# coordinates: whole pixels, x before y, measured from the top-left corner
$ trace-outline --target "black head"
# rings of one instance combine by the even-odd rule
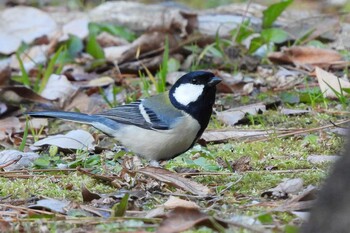
[[[212,73],[204,71],[195,71],[186,74],[179,79],[173,86],[170,90],[169,95],[171,101],[174,106],[179,109],[184,111],[189,114],[193,117],[198,120],[204,130],[208,123],[212,112],[212,108],[215,101],[216,86],[221,80]]]

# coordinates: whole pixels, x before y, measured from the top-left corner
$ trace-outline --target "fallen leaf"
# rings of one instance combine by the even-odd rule
[[[183,177],[180,175],[170,171],[161,168],[153,167],[147,167],[137,170],[136,171],[136,172],[149,176],[157,180],[182,189],[196,195],[201,196],[207,196],[210,194],[210,190],[205,186],[201,184],[195,182]]]
[[[239,72],[233,75],[233,74],[222,71],[215,71],[215,75],[221,78],[222,82],[218,84],[217,88],[218,92],[223,93],[233,93],[236,95],[246,95],[250,94],[253,90],[256,79],[252,79],[249,77],[244,76],[243,73]]]
[[[164,208],[168,210],[174,209],[178,207],[191,208],[196,209],[200,209],[200,207],[194,202],[181,199],[177,197],[171,196],[170,196],[168,200],[163,204]]]
[[[265,112],[266,110],[266,105],[262,103],[257,103],[255,104],[247,105],[229,109],[229,110],[224,111],[220,112],[217,112],[217,119],[228,125],[233,125],[237,123],[241,120],[246,116],[246,114],[254,115]]]
[[[147,212],[146,216],[144,217],[147,218],[155,218],[164,217],[165,213],[165,210],[163,206],[159,206],[161,207],[158,207]]]
[[[310,113],[310,111],[309,110],[297,109],[292,109],[282,108],[280,111],[281,114],[286,115],[293,115],[291,116],[300,115],[304,115],[308,113]]]
[[[123,54],[129,50],[130,46],[129,44],[125,45],[117,46],[107,47],[103,48],[104,53],[107,61],[117,61],[122,59]]]
[[[157,55],[162,55],[163,51],[163,47],[165,44],[166,38],[168,38],[168,45],[170,50],[176,46],[177,42],[173,34],[163,33],[165,32],[154,31],[156,32],[152,32],[146,33],[142,35],[130,44],[128,45],[129,47],[121,56],[117,61],[120,64],[137,59],[141,59],[145,58],[154,57]]]
[[[165,218],[161,223],[159,227],[156,232],[159,233],[177,233],[185,231],[193,227],[205,226],[217,231],[222,231],[222,228],[226,228],[227,224],[208,215],[199,211],[198,209],[180,207],[176,207],[176,208],[168,213]]]
[[[93,193],[89,190],[87,189],[85,185],[82,185],[81,191],[84,203],[85,202],[91,202],[93,200],[99,199],[102,197],[99,194]]]
[[[82,66],[77,64],[66,64],[62,69],[62,74],[63,74],[71,81],[85,81],[95,79],[99,77],[96,73],[90,73],[86,72]]]
[[[106,76],[102,76],[104,77],[101,77],[87,81],[85,82],[86,81],[75,82],[74,84],[80,87],[85,88],[96,87],[100,87],[107,86],[114,83],[115,80],[110,77]]]
[[[319,164],[332,162],[333,163],[337,161],[340,157],[341,156],[335,155],[310,155],[307,157],[307,161],[313,164]]]
[[[10,79],[11,75],[11,70],[10,65],[11,59],[9,58],[5,58],[7,59],[1,59],[0,62],[0,86],[2,85],[6,85]]]
[[[57,29],[57,25],[55,21],[45,12],[33,7],[19,6],[8,8],[0,12],[0,42],[0,53],[7,54],[13,53],[18,49],[22,42],[29,44],[34,41],[34,39],[41,37],[45,35],[50,37],[55,33]]]
[[[321,38],[321,41],[325,40],[332,41],[336,39],[342,29],[340,22],[339,17],[332,15],[315,15],[315,16],[303,18],[299,20],[293,20],[286,25],[281,28],[288,33],[289,37],[288,40],[293,40],[304,37],[306,35],[308,35],[305,42],[318,38]]]
[[[82,130],[73,130],[64,135],[58,135],[50,136],[44,139],[38,141],[34,143],[34,145],[30,148],[34,149],[38,149],[35,147],[41,147],[45,145],[52,145],[65,149],[89,150],[90,150],[94,148],[94,139],[92,135],[86,131]]]
[[[66,214],[67,210],[66,209],[69,205],[70,202],[65,200],[47,199],[43,199],[38,201],[37,202],[37,203],[33,205],[29,205],[28,208],[33,209],[37,209],[42,210],[42,209],[50,211],[56,213]]]
[[[21,125],[19,119],[16,117],[6,117],[8,118],[0,119],[0,131],[8,132],[6,131],[13,132],[17,132],[21,130]]]
[[[37,153],[29,152],[23,152],[15,150],[4,150],[0,152],[0,167],[6,171],[18,170],[20,169],[27,168],[33,165],[33,161],[40,157]]]
[[[252,167],[250,165],[251,157],[247,156],[243,156],[233,162],[232,165],[233,170],[235,171],[242,172],[247,171],[252,169]]]
[[[12,232],[10,231],[14,229],[12,227],[10,223],[10,222],[7,221],[2,218],[0,218],[0,232]]]
[[[88,114],[100,112],[104,110],[105,110],[107,104],[102,99],[100,95],[92,96],[88,96],[85,92],[81,92],[79,91],[71,100],[70,102],[65,105],[64,110],[67,111],[74,111],[79,110],[79,112],[83,112]]]
[[[350,82],[340,79],[334,75],[318,67],[317,66],[315,70],[316,72],[316,76],[318,80],[319,85],[324,97],[333,98],[337,98],[339,97],[335,94],[337,93],[341,93],[346,94],[346,92],[342,92],[341,88],[350,88]]]
[[[94,22],[109,22],[116,25],[123,25],[131,30],[139,32],[159,30],[164,31],[180,31],[182,36],[185,36],[187,33],[186,29],[187,25],[187,21],[178,8],[171,8],[159,5],[144,4],[136,2],[129,2],[126,1],[122,2],[106,2],[93,9],[89,13],[89,18]]]
[[[26,71],[29,71],[35,67],[39,64],[43,64],[46,63],[48,55],[48,51],[49,47],[48,45],[36,45],[38,46],[33,46],[31,47],[27,50],[20,54],[20,58]],[[16,55],[17,54],[15,54],[11,56],[11,63],[10,65],[12,69],[20,70],[21,67]]]
[[[284,181],[278,185],[274,188],[270,189],[269,190],[262,193],[261,196],[263,197],[276,198],[281,199],[285,199],[289,197],[289,194],[296,194],[302,190],[303,186],[303,180],[300,178],[297,178],[293,179],[288,179]]]
[[[314,186],[310,185],[309,186],[305,188],[301,193],[289,200],[288,200],[282,204],[282,205],[275,208],[274,210],[277,211],[285,212],[287,211],[310,210],[311,208],[314,204],[317,197],[317,193],[318,191]]]
[[[12,86],[0,86],[0,96],[1,100],[7,103],[16,104],[27,103],[32,102],[36,103],[49,104],[52,102],[51,100],[43,97],[36,93],[32,90],[24,86],[18,86],[14,85]]]
[[[314,47],[298,46],[293,46],[295,47],[286,48],[279,52],[274,52],[269,54],[268,57],[269,60],[275,63],[291,63],[297,65],[307,65],[328,66],[335,62],[343,61],[342,56],[336,51],[328,49],[323,49]]]
[[[51,100],[55,100],[59,99],[61,103],[62,106],[64,102],[64,101],[72,96],[76,89],[67,79],[64,75],[61,75],[51,74],[47,83],[44,89],[41,94],[44,98]]]
[[[103,32],[99,34],[96,39],[97,39],[98,43],[104,48],[109,47],[128,45],[129,43],[128,41],[120,37],[115,36],[110,34],[106,32]]]
[[[186,72],[178,71],[174,72],[169,72],[166,77],[167,84],[168,83],[172,85],[174,85],[177,80],[181,77],[186,74]]]
[[[298,84],[303,83],[305,80],[305,74],[300,71],[296,70],[289,70],[281,66],[278,69],[276,73],[275,69],[274,69],[267,67],[259,66],[257,70],[259,75],[258,76],[261,84],[265,85],[270,89],[288,89],[293,88]]]
[[[69,35],[73,35],[81,39],[85,39],[89,33],[88,28],[89,21],[88,17],[82,17],[74,19],[64,25],[63,24],[62,31],[63,35],[61,36],[59,40],[61,41],[69,39]]]
[[[28,122],[31,129],[40,129],[44,127],[48,126],[48,119],[44,118],[31,118]],[[22,125],[23,129],[25,126],[25,122],[23,122],[23,127]]]

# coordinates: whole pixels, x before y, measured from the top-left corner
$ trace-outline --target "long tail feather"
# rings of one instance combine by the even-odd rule
[[[91,125],[101,131],[107,134],[112,136],[113,135],[115,130],[116,130],[120,127],[119,123],[113,120],[100,116],[92,115],[81,113],[74,112],[52,111],[43,111],[39,112],[30,112],[24,113],[33,117],[42,118],[54,118],[67,120]]]
[[[30,112],[24,113],[33,117],[42,118],[55,118],[68,120],[83,123],[90,123],[96,121],[96,116],[86,114],[82,113],[73,112],[53,111],[44,111],[40,112]]]

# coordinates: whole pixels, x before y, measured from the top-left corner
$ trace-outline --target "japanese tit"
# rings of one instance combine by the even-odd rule
[[[27,114],[33,117],[58,118],[88,124],[108,135],[115,138],[124,146],[136,154],[149,160],[167,160],[175,157],[185,152],[191,148],[200,137],[208,124],[212,113],[212,108],[215,101],[216,86],[221,80],[212,73],[203,71],[195,71],[184,75],[171,87],[170,91],[113,108],[109,110],[96,114],[88,114],[73,112],[54,111],[28,112]]]

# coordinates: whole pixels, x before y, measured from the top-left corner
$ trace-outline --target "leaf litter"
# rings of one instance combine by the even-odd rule
[[[339,145],[337,136],[329,133],[338,125],[347,122],[336,104],[320,97],[338,97],[343,106],[347,80],[339,77],[346,76],[347,54],[334,50],[325,42],[322,49],[305,44],[328,40],[335,44],[346,46],[337,35],[347,28],[335,17],[318,19],[307,17],[299,21],[282,11],[266,21],[272,8],[284,9],[290,2],[275,3],[268,8],[256,4],[246,5],[233,4],[209,10],[196,10],[126,2],[106,2],[86,12],[61,12],[57,9],[46,11],[30,7],[16,7],[0,11],[9,23],[0,25],[6,47],[0,46],[0,52],[8,57],[16,51],[20,56],[12,55],[13,62],[6,61],[1,73],[1,93],[4,109],[9,109],[14,105],[15,111],[4,111],[0,124],[1,145],[5,148],[16,148],[30,134],[23,152],[10,153],[4,150],[1,159],[1,177],[7,185],[0,194],[0,208],[6,216],[29,218],[34,214],[41,216],[52,215],[65,218],[67,225],[73,216],[79,216],[79,228],[86,230],[96,224],[88,221],[83,217],[98,217],[97,223],[109,225],[116,215],[123,223],[114,223],[113,228],[129,229],[149,229],[160,232],[176,232],[205,226],[219,232],[228,227],[264,233],[273,227],[281,232],[290,225],[299,225],[287,214],[312,207],[313,199],[303,198],[304,193],[314,193],[310,185],[323,179],[318,172],[325,169],[324,160],[329,161],[336,152],[334,147]],[[131,153],[122,148],[100,147],[105,139],[101,134],[74,131],[41,139],[43,134],[56,127],[57,122],[30,122],[27,127],[20,108],[53,108],[91,113],[153,94],[161,72],[157,73],[161,64],[169,69],[166,78],[170,85],[187,70],[208,68],[225,81],[218,87],[219,96],[216,106],[216,115],[201,140],[207,147],[196,148],[177,158],[162,165],[166,168],[142,167],[142,163],[128,157]],[[65,197],[60,199],[48,191],[50,198],[40,198],[36,204],[19,206],[2,204],[7,192],[14,203],[19,193],[11,185],[25,179],[49,179],[51,183],[60,185],[60,193],[80,193],[78,198]],[[274,101],[274,107],[270,109],[266,96],[271,95],[278,99],[285,90],[297,92],[298,99],[292,103]],[[22,159],[31,153],[29,146],[40,145],[41,152],[18,168]],[[48,21],[46,27],[37,27],[43,23],[30,20],[33,12]],[[265,206],[260,196],[263,191],[272,198],[261,211],[253,206]],[[17,225],[13,217],[10,221],[1,221],[1,227],[7,230]],[[82,185],[85,181],[76,185],[73,181],[83,177],[91,177],[94,184]],[[310,138],[307,144],[303,142],[308,135],[318,137],[319,149]],[[49,162],[44,169],[38,169],[43,163],[36,162],[37,156]],[[30,193],[35,196],[48,188],[40,186]],[[102,187],[113,187],[117,192],[96,191]],[[7,16],[9,12],[23,15],[20,20]],[[240,211],[248,206],[255,216],[246,216],[246,212]],[[282,27],[288,36],[274,35]],[[170,53],[168,64],[163,61],[165,52]],[[25,33],[21,34],[17,29],[18,25],[23,25]],[[39,82],[45,76],[49,82],[44,86]],[[18,51],[21,40],[28,43]],[[246,217],[253,221],[235,221]],[[266,58],[279,65],[267,64]],[[271,207],[281,214],[270,213]],[[66,184],[66,175],[73,179]],[[170,170],[195,172],[177,173]],[[296,143],[300,148],[289,149]],[[271,19],[279,17],[271,26]],[[57,146],[71,150],[57,150]],[[225,216],[225,222],[216,216]],[[252,48],[258,43],[256,53]],[[296,46],[281,48],[294,43]],[[57,49],[63,44],[65,49]],[[328,108],[338,108],[335,112]]]

